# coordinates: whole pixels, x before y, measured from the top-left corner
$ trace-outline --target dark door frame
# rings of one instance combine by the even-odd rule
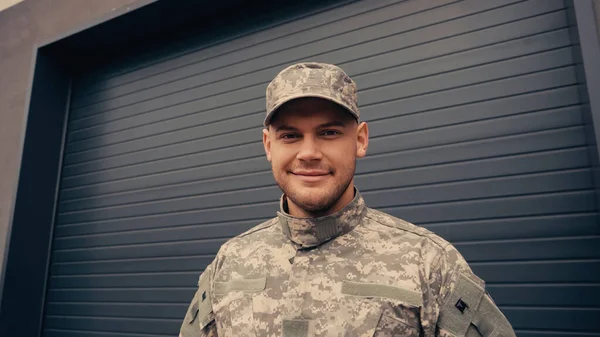
[[[23,126],[22,152],[18,182],[15,192],[15,200],[10,219],[3,269],[0,274],[0,336],[11,336],[36,337],[41,335],[52,239],[68,116],[72,77],[82,72],[98,68],[114,59],[128,57],[132,59],[152,46],[168,43],[174,34],[192,35],[200,18],[207,18],[215,12],[240,7],[242,0],[228,0],[219,2],[170,0],[166,1],[148,0],[138,0],[133,4],[115,11],[76,30],[57,37],[34,48],[25,122]],[[585,97],[590,151],[596,174],[595,184],[597,199],[600,206],[600,177],[597,173],[600,150],[595,140],[600,139],[600,46],[593,0],[579,0],[571,2],[575,25],[572,32],[579,37],[583,72],[582,79],[586,80],[587,90],[581,90]],[[265,1],[265,6],[276,6],[274,2]]]

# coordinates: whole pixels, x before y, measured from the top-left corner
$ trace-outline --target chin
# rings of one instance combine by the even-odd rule
[[[324,195],[316,191],[311,193],[309,191],[308,195],[304,194],[295,194],[296,204],[305,210],[313,212],[325,211],[329,209],[335,204],[335,200],[331,200],[330,196]]]

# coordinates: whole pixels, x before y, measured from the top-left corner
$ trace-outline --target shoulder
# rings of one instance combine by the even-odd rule
[[[274,226],[278,223],[278,219],[276,217],[268,220],[260,224],[255,226],[248,230],[234,237],[233,239],[237,239],[255,235],[259,235],[262,233],[266,230]]]
[[[243,255],[245,251],[255,249],[258,244],[264,245],[269,243],[274,240],[273,237],[275,237],[273,229],[277,223],[277,218],[272,218],[249,229],[225,241],[219,248],[214,260],[215,267],[215,272],[221,269],[224,262],[228,259]]]
[[[243,247],[253,246],[248,244],[248,242],[256,243],[269,241],[273,233],[273,229],[278,222],[277,218],[272,218],[251,228],[227,240],[221,247],[219,251],[219,255],[227,254],[227,250],[235,253]]]
[[[449,249],[451,249],[452,245],[440,236],[425,228],[411,223],[378,210],[369,208],[366,215],[368,225],[370,229],[389,232],[396,235],[402,233],[409,237],[432,245],[442,251]]]
[[[390,240],[397,240],[396,244],[404,243],[410,241],[411,246],[415,247],[419,247],[422,263],[429,265],[428,269],[432,272],[438,272],[441,278],[446,280],[451,285],[456,275],[462,274],[467,275],[476,283],[480,285],[485,283],[473,273],[468,263],[456,247],[445,239],[425,228],[411,223],[388,214],[374,209],[369,209],[367,213],[367,227],[372,230],[389,233]]]
[[[468,264],[456,247],[445,239],[430,230],[377,210],[369,208],[366,215],[365,227],[369,230],[376,231],[381,233],[377,236],[392,244],[388,246],[400,247],[408,245],[419,251],[418,255],[421,259],[419,262],[429,266],[428,269],[432,269],[441,268],[443,273],[447,273],[453,270],[461,270],[470,271]]]

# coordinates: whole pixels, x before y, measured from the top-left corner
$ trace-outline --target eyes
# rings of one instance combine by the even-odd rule
[[[329,139],[333,139],[338,137],[343,134],[340,131],[332,129],[328,129],[319,132],[318,136],[322,138]],[[279,139],[286,140],[294,140],[302,138],[302,134],[294,132],[286,132],[288,133],[283,133],[278,136]]]

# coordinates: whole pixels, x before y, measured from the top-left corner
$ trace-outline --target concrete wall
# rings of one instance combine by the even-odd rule
[[[26,101],[31,69],[32,52],[35,45],[83,27],[92,22],[120,8],[138,2],[137,0],[112,0],[92,1],[70,0],[26,0],[0,12],[0,271],[4,270],[5,252],[8,238],[9,222],[12,210],[21,154]]]

